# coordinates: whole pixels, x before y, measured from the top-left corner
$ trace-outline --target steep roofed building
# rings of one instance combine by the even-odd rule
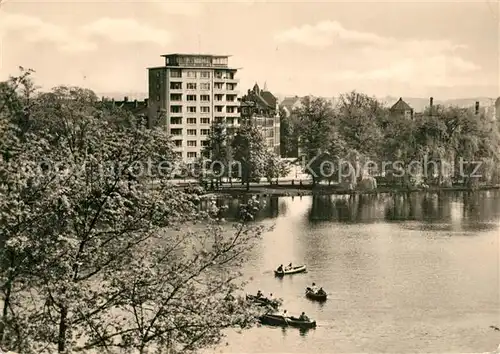
[[[247,94],[241,98],[241,112],[241,123],[250,122],[260,128],[265,138],[267,146],[278,155],[280,154],[280,120],[277,99],[272,93],[266,90],[261,90],[257,83],[255,84],[252,90],[248,90]]]
[[[414,110],[400,97],[398,101],[390,108],[391,115],[396,116],[402,116],[409,119],[412,119],[414,114]]]

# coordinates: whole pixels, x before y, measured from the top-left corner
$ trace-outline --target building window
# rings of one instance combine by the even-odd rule
[[[170,100],[173,101],[181,101],[182,99],[182,94],[171,94],[170,96]]]
[[[182,140],[174,140],[174,143],[175,147],[182,147]]]
[[[182,89],[182,83],[178,82],[171,82],[170,85],[170,89],[174,90],[178,90]]]
[[[210,118],[201,118],[201,124],[210,124]]]
[[[187,95],[187,101],[196,101],[196,97],[197,99],[196,95]]]
[[[200,134],[200,135],[205,136],[209,135],[210,131],[210,129],[201,129]]]
[[[195,158],[197,157],[197,153],[195,152],[188,152],[187,155],[188,158]]]
[[[219,124],[224,122],[225,117],[215,117],[215,122]]]
[[[201,114],[202,113],[209,113],[210,111],[210,107],[206,106],[202,106],[204,107],[200,107]]]
[[[210,90],[210,83],[201,83],[200,86],[201,90]]]
[[[216,71],[214,74],[214,78],[219,79],[223,79],[224,75],[223,71]]]
[[[224,97],[224,95],[222,94],[218,94],[214,95],[214,100],[217,101],[223,101]]]
[[[230,117],[227,117],[226,119],[226,123],[230,125],[234,124],[234,119]]]
[[[233,102],[236,100],[236,95],[227,95],[226,97],[226,101]]]
[[[187,77],[190,78],[196,78],[196,71],[187,71]]]
[[[170,120],[170,124],[182,124],[182,117],[171,117]]]
[[[210,72],[206,71],[202,71],[201,73],[200,71],[200,77],[206,79],[210,78]]]
[[[196,106],[192,106],[188,107],[188,112],[191,113],[196,113]]]
[[[208,147],[210,144],[210,140],[204,140],[202,141],[201,142],[201,146],[204,147]]]
[[[204,102],[209,102],[210,100],[210,95],[201,95],[200,98],[201,101]]]
[[[213,64],[216,65],[227,65],[228,63],[228,59],[224,57],[220,57],[222,58],[213,58]]]
[[[160,101],[160,95],[157,95],[156,98],[157,101]]]
[[[190,147],[196,147],[197,145],[197,141],[195,140],[190,140],[187,142],[187,146]]]
[[[215,106],[215,111],[218,112],[223,112],[223,106]]]
[[[195,133],[197,133],[196,129],[188,129],[187,131],[187,135],[194,136],[198,135]]]
[[[196,118],[187,118],[187,124],[196,124]]]
[[[179,136],[182,135],[182,129],[178,128],[176,129],[171,129],[171,135],[175,136]]]
[[[227,107],[226,108],[226,112],[229,113],[235,113],[235,107],[229,106]]]
[[[181,70],[170,70],[170,77],[175,78],[180,78],[182,77],[181,72]]]
[[[187,89],[190,90],[196,90],[196,83],[187,83]]]
[[[170,112],[173,113],[182,113],[182,106],[170,106]]]
[[[235,86],[236,85],[232,84],[228,83],[227,85],[226,83],[226,89],[229,90],[234,90]]]
[[[215,83],[214,86],[215,90],[216,89],[222,90],[223,88],[223,83]]]

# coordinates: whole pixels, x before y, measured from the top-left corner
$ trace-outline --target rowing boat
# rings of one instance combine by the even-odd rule
[[[275,270],[274,272],[276,276],[281,276],[293,274],[301,273],[306,271],[306,266],[304,265],[299,265],[301,266],[296,266],[289,269],[285,269],[282,271]]]
[[[308,288],[310,287],[306,288],[306,297],[312,300],[319,301],[326,301],[327,299],[327,295],[324,291],[322,292],[319,291],[315,292],[310,288]]]
[[[259,316],[259,320],[262,324],[272,326],[279,326],[284,327],[288,326],[293,327],[304,329],[315,328],[316,326],[316,321],[310,321],[312,320],[305,321],[295,317],[286,317],[279,315],[265,314],[267,315]]]

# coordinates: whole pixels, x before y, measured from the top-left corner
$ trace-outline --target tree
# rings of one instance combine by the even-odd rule
[[[356,165],[357,169],[363,167],[367,161],[378,161],[382,144],[382,132],[380,128],[380,122],[385,120],[387,112],[377,100],[366,95],[353,91],[349,93],[340,95],[338,104],[336,108],[337,112],[336,126],[338,131],[346,145],[346,147],[353,159],[350,163]],[[358,170],[357,180],[361,179],[366,171]],[[353,178],[352,183],[357,183]]]
[[[203,152],[210,157],[211,167],[209,170],[209,175],[216,175],[220,184],[222,176],[232,177],[229,172],[232,161],[232,155],[231,146],[226,128],[222,123],[216,123],[211,128],[208,141],[208,145]]]
[[[262,177],[264,174],[265,163],[267,154],[267,148],[265,144],[265,140],[262,134],[257,127],[252,124],[245,124],[238,128],[231,144],[233,152],[234,160],[240,163],[241,167],[241,177],[242,183],[245,183],[247,191],[249,190],[251,180]]]
[[[265,170],[265,176],[270,185],[274,179],[278,183],[278,178],[287,176],[290,172],[290,167],[287,162],[281,159],[277,155],[272,152],[268,152],[265,161],[264,172]]]
[[[92,91],[77,88],[59,87],[46,94],[37,94],[31,106],[19,96],[12,98],[2,95],[0,102],[18,100],[27,120],[20,126],[17,113],[3,109],[0,113],[2,132],[0,171],[2,186],[0,190],[0,269],[3,308],[1,332],[2,345],[23,353],[66,352],[91,349],[108,350],[112,348],[135,349],[140,353],[168,347],[182,353],[217,343],[223,328],[234,325],[246,325],[253,314],[243,302],[227,300],[241,285],[238,280],[240,264],[263,228],[247,224],[258,205],[251,201],[246,208],[245,217],[232,234],[225,232],[220,220],[213,218],[217,208],[199,212],[197,196],[184,193],[171,185],[169,170],[175,160],[170,139],[162,129],[141,129],[132,115],[100,105]],[[199,220],[207,223],[204,232],[183,232],[179,226],[188,227]],[[150,180],[158,181],[157,188],[150,188]]]
[[[333,155],[337,155],[341,149],[343,143],[334,126],[335,120],[335,115],[331,103],[321,98],[306,97],[302,99],[302,106],[296,111],[299,121],[300,138],[299,143],[306,163],[310,168],[305,171],[311,174],[314,185],[322,179],[320,171],[312,167],[318,165],[318,158],[324,153],[333,153]]]
[[[392,163],[387,167],[383,165],[383,172],[387,173],[386,177],[395,182],[394,173],[399,173],[395,169],[395,167],[392,162],[402,161],[406,166],[421,155],[421,151],[420,139],[416,134],[416,121],[410,121],[402,116],[393,116],[383,128],[383,143],[380,150],[381,158]],[[397,179],[404,181],[408,179],[408,174],[405,174],[401,180],[399,176]]]
[[[280,157],[298,157],[298,121],[297,116],[293,113],[288,117],[283,109],[280,109]]]

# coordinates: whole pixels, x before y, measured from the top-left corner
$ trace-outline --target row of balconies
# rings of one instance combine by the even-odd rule
[[[211,78],[201,77],[192,77],[184,76],[180,77],[176,76],[170,76],[170,82],[211,82],[212,80]],[[241,81],[237,78],[218,77],[214,76],[213,79],[214,82],[217,82],[238,84]]]
[[[169,88],[168,91],[170,93],[196,93],[201,92],[201,93],[205,92],[210,93],[208,92],[213,92],[217,94],[231,94],[235,95],[239,94],[239,90],[235,89],[237,88],[232,89],[222,88],[215,88],[215,87],[211,89],[204,89],[196,88],[198,89],[178,88]]]
[[[178,105],[178,106],[182,105],[187,106],[192,105],[190,106],[197,105],[204,106],[211,105],[213,102],[213,106],[240,106],[240,102],[236,101],[238,100],[230,101],[225,100],[219,101],[201,101],[182,99],[181,100],[175,99],[170,99],[171,105]]]
[[[197,116],[203,117],[207,117],[211,115],[223,115],[233,117],[240,117],[240,113],[236,110],[232,112],[222,111],[214,110],[216,111],[210,112],[199,112],[201,111],[194,112],[171,111],[170,114],[173,115],[184,115],[192,117]]]

